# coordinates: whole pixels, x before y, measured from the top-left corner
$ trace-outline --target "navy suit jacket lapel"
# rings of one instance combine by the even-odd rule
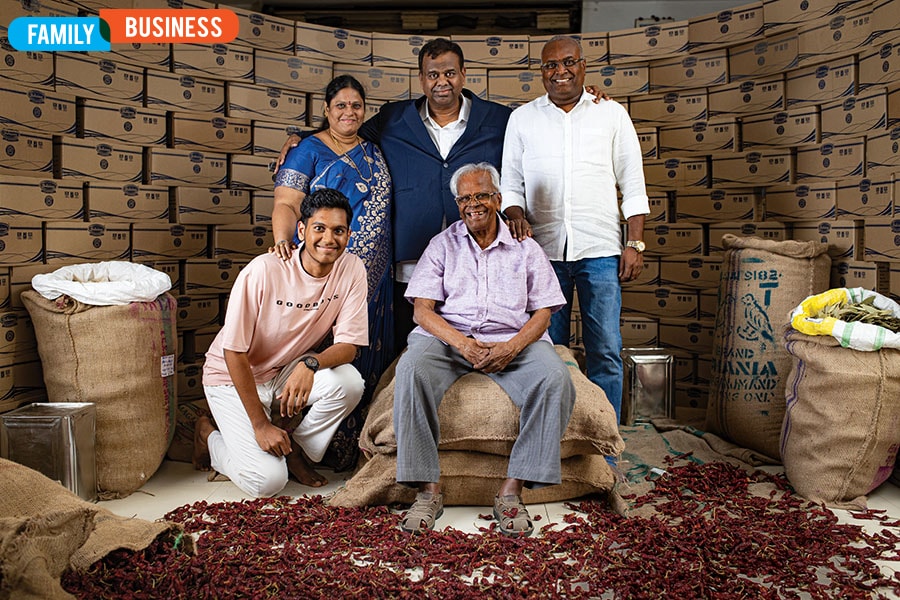
[[[419,99],[408,104],[403,112],[403,119],[411,131],[413,135],[415,142],[420,148],[429,154],[440,158],[434,142],[429,135],[419,113],[420,102],[425,102],[424,96]]]

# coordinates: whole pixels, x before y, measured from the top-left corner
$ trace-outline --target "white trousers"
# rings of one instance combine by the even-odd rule
[[[230,385],[204,386],[206,397],[218,429],[209,436],[208,443],[212,467],[217,471],[227,476],[243,491],[255,497],[268,497],[277,493],[287,484],[288,472],[285,457],[277,457],[264,451],[257,442],[253,428],[235,387]],[[308,402],[309,410],[291,436],[313,462],[320,461],[342,420],[348,416],[359,402],[363,394],[364,382],[357,370],[349,363],[330,369],[322,369],[316,372]],[[278,407],[275,399],[281,392],[290,374],[299,362],[299,358],[283,368],[275,378],[257,386],[259,399],[270,421],[273,402]]]

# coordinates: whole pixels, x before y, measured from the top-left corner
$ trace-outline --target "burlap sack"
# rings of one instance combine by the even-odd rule
[[[446,393],[439,408],[441,435],[439,450],[466,450],[508,457],[519,432],[519,411],[499,385],[484,374],[470,373],[459,379]],[[594,384],[580,371],[570,350],[562,346],[555,346],[557,353],[567,365],[576,391],[576,401],[572,416],[561,442],[561,458],[589,454],[618,455],[624,446],[618,430],[614,411],[601,389]],[[397,446],[393,422],[394,380],[396,360],[381,378],[360,437],[360,448],[369,454],[395,453]]]
[[[508,458],[493,454],[459,451],[440,451],[440,458],[442,491],[444,506],[491,506],[501,484],[506,479]],[[396,454],[376,454],[361,467],[357,472],[329,501],[332,506],[356,507],[402,503],[410,504],[415,500],[416,489],[396,484]],[[534,489],[524,489],[522,496],[526,504],[555,502],[576,498],[593,493],[607,493],[614,487],[615,474],[601,455],[570,457],[562,461],[562,484]]]
[[[791,328],[785,333],[785,346],[795,362],[787,379],[786,412],[781,439],[781,449],[786,475],[798,493],[815,502],[838,508],[866,508],[866,495],[890,477],[897,453],[900,418],[900,350],[888,349],[868,352],[842,348],[837,340],[829,336],[807,336]]]
[[[51,402],[92,402],[96,404],[96,458],[98,485],[101,499],[124,497],[142,486],[160,465],[174,433],[175,409],[177,402],[175,366],[177,351],[176,324],[176,301],[168,294],[160,295],[155,302],[137,302],[126,305],[100,307],[83,304],[64,296],[54,301],[48,300],[32,290],[26,290],[21,296],[34,324],[48,396]]]
[[[166,454],[167,458],[174,461],[191,462],[193,457],[194,437],[194,427],[197,419],[201,416],[211,414],[206,399],[202,399],[178,403],[176,417],[175,434]]]
[[[184,530],[181,525],[165,522],[151,522],[134,518],[121,517],[82,499],[38,472],[8,460],[0,459],[0,520],[7,519],[7,534],[0,534],[0,539],[11,540],[22,548],[29,548],[36,560],[45,561],[46,571],[27,560],[23,562],[14,556],[10,560],[2,554],[6,542],[0,542],[0,564],[3,570],[3,586],[15,578],[19,586],[31,586],[35,580],[44,581],[46,577],[58,578],[57,566],[61,565],[82,571],[116,549],[141,550],[163,533],[178,534]],[[184,536],[185,551],[193,551],[192,537]],[[25,528],[18,527],[9,534],[9,523],[21,523]],[[11,598],[28,597],[17,595],[18,588]],[[53,538],[44,540],[44,536],[53,534]],[[88,527],[86,515],[91,517]]]
[[[723,241],[725,251],[718,294],[719,300],[713,340],[713,358],[706,429],[744,447],[757,451],[775,462],[780,460],[779,440],[784,413],[784,384],[792,359],[778,343],[792,310],[807,297],[829,288],[831,258],[826,254],[827,245],[820,242],[776,241],[725,235]]]

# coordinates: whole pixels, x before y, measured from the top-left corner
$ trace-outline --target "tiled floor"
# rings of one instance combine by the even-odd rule
[[[99,502],[100,506],[122,516],[132,516],[149,520],[159,519],[166,513],[174,508],[200,500],[209,502],[238,501],[249,497],[229,481],[219,482],[207,482],[207,473],[196,471],[187,463],[165,461],[157,472],[141,490],[123,499]],[[465,532],[478,533],[478,527],[486,527],[486,522],[478,518],[479,514],[491,513],[490,507],[447,507],[437,524],[438,528],[450,526]],[[886,510],[889,516],[900,518],[900,488],[890,483],[885,483],[869,496],[869,508]],[[561,522],[563,515],[569,512],[561,502],[529,506],[532,515],[541,514],[544,523]],[[324,470],[322,474],[331,480],[326,487],[317,489],[313,493],[327,495],[333,492],[344,482],[345,477]],[[310,493],[311,489],[291,480],[281,494],[295,496]],[[900,563],[882,564],[883,572],[892,575],[895,570],[900,572]],[[837,510],[836,514],[842,522],[856,522],[847,512]],[[872,521],[857,521],[870,531],[877,531],[877,525]]]

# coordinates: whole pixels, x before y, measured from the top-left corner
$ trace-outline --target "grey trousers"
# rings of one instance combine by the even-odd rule
[[[529,488],[561,483],[560,443],[574,407],[575,391],[568,370],[549,342],[537,341],[526,348],[501,372],[488,374],[509,396],[520,411],[519,434],[510,454],[507,477],[523,480]],[[394,425],[398,444],[397,465],[397,482],[409,485],[439,481],[438,441],[440,437],[438,407],[447,389],[460,377],[473,371],[472,365],[454,348],[433,337],[411,334],[407,351],[401,356],[396,369],[394,408]],[[479,415],[471,415],[472,420],[477,420]]]

